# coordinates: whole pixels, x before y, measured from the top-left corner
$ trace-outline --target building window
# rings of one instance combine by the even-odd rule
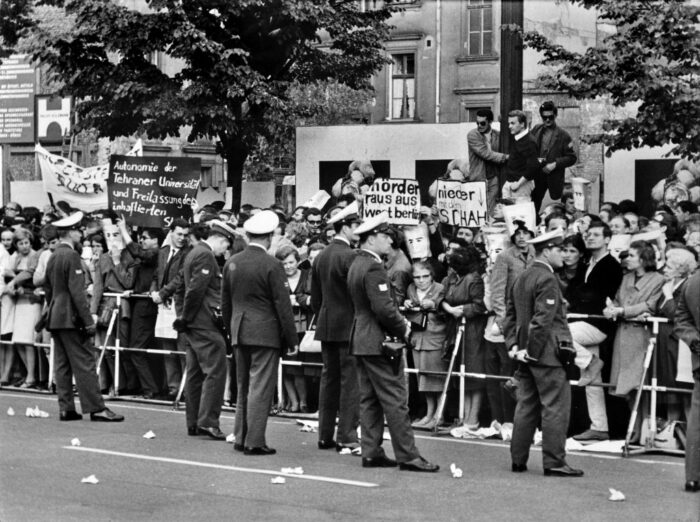
[[[488,56],[493,54],[493,17],[492,0],[468,0],[467,10],[468,20],[468,32],[466,45],[468,56]]]
[[[413,119],[415,116],[415,54],[392,54],[390,94],[390,110],[389,119]]]
[[[466,120],[468,122],[476,122],[476,120],[477,112],[481,110],[489,110],[492,108],[488,106],[484,106],[482,107],[467,107],[465,108],[467,117]]]

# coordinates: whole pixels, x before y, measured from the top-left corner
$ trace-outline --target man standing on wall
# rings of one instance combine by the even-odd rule
[[[493,112],[489,109],[479,109],[476,114],[476,120],[477,128],[470,131],[467,136],[469,155],[469,181],[486,181],[487,197],[487,208],[490,213],[495,206],[499,190],[499,175],[502,165],[508,160],[508,155],[498,151],[500,137],[500,133],[491,127],[494,117]]]

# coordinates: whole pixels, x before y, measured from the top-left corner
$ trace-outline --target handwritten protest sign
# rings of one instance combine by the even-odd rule
[[[465,182],[446,180],[438,180],[437,185],[436,203],[440,222],[462,227],[480,227],[486,224],[487,216],[486,182],[481,181],[475,182]]]
[[[170,157],[145,157],[111,156],[107,183],[109,204],[110,208],[118,214],[123,214],[131,224],[146,227],[168,227],[175,218],[191,219],[192,215],[192,206],[196,200],[201,171],[201,162],[200,158]]]
[[[383,211],[387,211],[390,223],[400,225],[417,225],[420,220],[420,191],[418,181],[409,179],[376,179],[364,196],[363,209],[363,215],[365,219],[379,214]]]

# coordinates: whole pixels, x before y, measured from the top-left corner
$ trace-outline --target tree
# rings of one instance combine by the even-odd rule
[[[617,107],[636,105],[636,116],[607,119],[604,123],[603,132],[591,141],[602,142],[608,147],[608,155],[617,150],[627,150],[644,146],[675,145],[670,153],[693,159],[700,159],[700,38],[697,24],[700,10],[696,5],[680,0],[572,0],[585,7],[598,9],[600,20],[614,27],[614,31],[603,40],[601,45],[587,49],[583,54],[569,51],[551,42],[537,32],[524,32],[524,43],[545,55],[541,63],[555,68],[541,79],[547,88],[565,92],[578,99],[606,97]]]
[[[50,73],[63,83],[62,93],[76,97],[77,131],[94,127],[103,136],[112,138],[137,133],[160,139],[170,136],[179,136],[182,128],[188,129],[188,140],[215,139],[219,153],[227,160],[229,185],[233,187],[235,208],[240,204],[240,186],[245,159],[258,145],[261,137],[272,139],[275,129],[268,121],[295,109],[289,95],[296,89],[321,82],[332,81],[352,89],[370,89],[372,75],[386,63],[382,42],[388,38],[388,9],[360,11],[357,2],[340,0],[145,0],[143,11],[132,10],[109,0],[53,0],[46,3],[59,4],[75,22],[71,31],[60,38],[43,30],[34,24],[22,34],[31,36],[33,57],[49,68]],[[167,74],[151,62],[152,53],[162,53],[181,63],[181,70]]]

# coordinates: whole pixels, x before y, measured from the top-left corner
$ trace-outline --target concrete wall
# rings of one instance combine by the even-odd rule
[[[648,160],[667,159],[663,157],[674,147],[669,145],[665,147],[645,147],[628,151],[617,151],[604,160],[604,192],[606,200],[617,202],[624,199],[630,199],[635,200],[636,182],[636,178],[635,165],[638,160]]]
[[[300,202],[308,200],[319,189],[319,161],[360,160],[386,160],[391,162],[391,177],[415,179],[415,160],[436,160],[460,158],[467,156],[466,135],[470,129],[475,128],[474,124],[456,124],[355,125],[327,127],[298,127],[296,135],[297,150],[296,159],[296,201]]]

